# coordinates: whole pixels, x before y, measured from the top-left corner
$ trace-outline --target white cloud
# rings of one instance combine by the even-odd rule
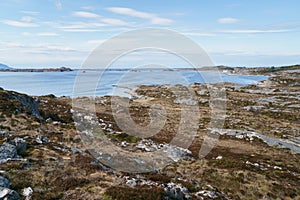
[[[217,19],[217,22],[223,24],[230,24],[237,23],[241,20],[234,18],[221,18]]]
[[[1,45],[5,46],[8,50],[11,49],[15,49],[17,48],[21,50],[21,49],[25,51],[26,50],[44,51],[52,51],[69,52],[74,52],[79,51],[75,49],[75,48],[63,45],[51,44],[47,43],[43,43],[31,44],[15,42],[2,42]]]
[[[32,21],[34,18],[30,16],[23,16],[21,19],[21,21],[25,22],[29,22],[28,23]]]
[[[32,36],[34,34],[27,32],[22,32],[21,35],[26,36]]]
[[[114,25],[128,25],[128,23],[124,21],[118,19],[110,18],[103,18],[105,19],[101,19],[101,21],[107,24]]]
[[[114,13],[119,14],[125,15],[138,18],[147,19],[153,24],[162,25],[167,25],[173,22],[171,19],[164,18],[160,17],[156,14],[145,12],[138,11],[130,8],[122,7],[109,7],[105,9],[107,10]]]
[[[1,22],[7,25],[18,27],[37,27],[40,25],[33,23],[32,23],[21,21],[8,20],[4,20]]]
[[[105,23],[93,22],[83,22],[79,21],[77,22],[65,22],[62,24],[54,24],[53,26],[56,28],[61,29],[65,32],[99,32],[104,30],[102,29],[100,30],[99,28],[105,27],[109,25]]]
[[[28,11],[24,10],[19,12],[21,12],[21,13],[29,15],[38,15],[39,13],[40,12],[32,11]]]
[[[50,37],[55,36],[59,36],[59,34],[52,32],[43,32],[35,34],[38,36],[43,36],[48,37],[49,36]]]
[[[120,7],[111,7],[107,8],[107,10],[112,12],[114,13],[126,15],[134,17],[149,19],[155,17],[155,15],[148,13],[135,10],[130,8]]]
[[[229,33],[244,34],[250,34],[265,33],[280,33],[289,32],[292,30],[284,29],[265,30],[249,29],[247,30],[226,30],[220,31],[218,32],[225,33]]]
[[[87,41],[87,44],[97,45],[101,44],[105,41],[107,40],[102,39],[104,40],[91,40]]]
[[[22,32],[21,35],[26,36],[37,36],[48,37],[59,36],[59,34],[52,32],[48,32],[34,33],[26,32]]]
[[[95,29],[66,29],[63,31],[68,32],[80,32],[78,33],[83,32],[100,32],[103,30]]]
[[[94,28],[106,26],[106,24],[102,23],[91,23],[85,22],[87,23],[83,22],[73,22],[66,25],[58,26],[55,27],[62,29],[81,29]]]
[[[167,25],[172,23],[172,20],[165,18],[157,17],[153,17],[155,18],[151,18],[151,23],[154,24],[163,25]]]
[[[191,36],[209,36],[207,37],[211,36],[215,36],[217,34],[212,33],[198,32],[184,32],[183,34]]]
[[[78,12],[74,12],[73,11],[72,16],[86,18],[99,18],[100,16],[100,15],[90,12],[80,11],[76,11]]]

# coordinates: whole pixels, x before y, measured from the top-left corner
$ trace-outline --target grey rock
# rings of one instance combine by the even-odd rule
[[[0,176],[0,187],[10,188],[8,187],[10,187],[10,183],[8,179],[2,176]]]
[[[30,111],[32,116],[34,116],[40,119],[42,118],[39,111],[38,107],[38,103],[33,98],[26,95],[22,95],[14,92],[13,94],[13,98],[18,101],[22,103],[24,107]]]
[[[5,143],[0,146],[0,160],[5,160],[11,158],[16,158],[17,156],[17,150],[16,146],[13,145],[5,142]]]
[[[30,187],[26,188],[25,187],[22,191],[22,195],[25,197],[28,197],[25,199],[29,199],[29,198],[32,194],[33,193],[33,189]]]
[[[50,118],[47,118],[46,121],[48,123],[52,122],[54,121]]]
[[[187,158],[188,159],[192,159],[192,157],[190,155],[193,153],[190,150],[179,147],[172,145],[165,145],[163,150],[167,155],[170,158],[174,161],[177,162],[181,159]]]
[[[4,136],[2,137],[7,137],[9,135],[8,131],[5,130],[1,130],[0,128],[0,135]]]
[[[133,188],[134,187],[137,185],[137,180],[134,178],[131,179],[126,181],[126,185],[128,185],[128,186]]]
[[[209,91],[207,90],[200,90],[196,92],[198,93],[196,94],[203,95],[209,95]]]
[[[294,105],[289,105],[288,108],[300,108],[300,104],[292,104]]]
[[[265,107],[263,106],[245,106],[244,109],[248,111],[259,111],[265,109]]]
[[[20,198],[19,194],[15,191],[4,187],[0,187],[0,199],[3,200],[19,200]]]
[[[264,142],[270,146],[276,146],[280,148],[287,148],[294,152],[299,153],[300,153],[300,144],[298,140],[296,139],[297,140],[282,139],[268,136],[257,132],[244,130],[224,129],[211,129],[212,133],[222,135],[227,135],[232,136],[239,139],[244,139],[248,141],[253,141],[255,137],[256,138],[260,139]]]
[[[43,136],[38,135],[36,138],[36,142],[40,144],[47,143],[49,143],[50,142],[48,138]]]
[[[24,139],[20,138],[16,137],[18,138],[13,139],[15,140],[10,141],[10,144],[14,145],[15,147],[16,145],[17,153],[20,153],[26,151],[27,147],[27,143]]]
[[[162,186],[164,190],[165,190],[167,194],[165,198],[163,199],[168,200],[178,200],[191,199],[191,195],[190,197],[188,189],[180,184],[178,184],[171,182],[172,183],[164,184]]]
[[[196,100],[195,99],[182,97],[181,96],[177,98],[174,100],[175,105],[176,104],[180,104],[194,106],[198,104],[198,101]]]

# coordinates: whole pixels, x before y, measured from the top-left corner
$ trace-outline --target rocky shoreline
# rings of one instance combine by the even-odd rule
[[[252,85],[244,86],[224,83],[226,98],[226,118],[222,129],[210,129],[211,104],[210,95],[207,85],[193,84],[188,87],[196,96],[192,99],[178,99],[169,90],[169,86],[141,86],[132,93],[133,98],[128,100],[130,104],[129,110],[133,120],[141,126],[146,126],[151,120],[148,109],[158,104],[164,107],[167,120],[160,132],[148,138],[140,138],[122,131],[115,120],[112,111],[112,96],[99,97],[95,99],[95,115],[83,112],[74,113],[72,99],[65,97],[56,97],[52,95],[33,97],[0,89],[0,199],[102,199],[106,200],[119,199],[272,199],[298,199],[300,195],[300,170],[299,165],[300,131],[300,74],[299,69],[287,69],[263,73],[271,76],[268,80]],[[102,134],[114,145],[120,149],[140,155],[165,149],[165,153],[172,163],[161,169],[154,169],[146,173],[128,173],[113,169],[106,163],[100,162],[92,152],[98,150],[94,146],[83,143],[83,137],[90,137],[97,141],[97,131],[81,134],[77,131],[76,117],[80,120],[85,120],[100,127]],[[186,149],[174,146],[170,142],[179,128],[182,103],[199,105],[200,116],[196,135],[190,146]],[[220,138],[208,155],[200,159],[198,154],[207,132],[212,132]],[[84,106],[91,99],[83,97],[78,99]],[[179,91],[187,88],[178,85],[173,87]],[[261,73],[248,71],[249,74]],[[122,112],[122,108],[118,108],[117,112]]]

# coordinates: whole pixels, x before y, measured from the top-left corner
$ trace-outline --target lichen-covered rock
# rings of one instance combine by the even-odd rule
[[[13,139],[15,140],[10,141],[10,144],[14,145],[15,147],[16,145],[17,153],[20,153],[26,151],[27,147],[27,143],[24,139],[20,138],[16,137],[18,138]]]
[[[0,147],[0,163],[2,159],[3,160],[6,160],[10,158],[14,158],[17,157],[17,150],[16,146],[13,145],[5,142],[6,143],[3,143]]]
[[[48,138],[40,135],[39,134],[36,138],[36,142],[39,144],[42,144],[50,142]]]
[[[10,183],[8,179],[2,176],[0,176],[0,187],[10,188],[8,187],[10,187]]]
[[[15,191],[4,187],[0,187],[0,199],[3,200],[1,199],[6,200],[19,200],[20,198],[19,194]]]
[[[13,99],[14,99],[22,103],[24,107],[30,111],[32,116],[39,118],[42,118],[39,111],[38,106],[37,100],[36,102],[32,97],[25,95],[14,92],[13,91],[13,96],[12,94]]]
[[[191,199],[191,197],[189,193],[188,189],[180,184],[177,184],[172,182],[170,183],[164,184],[162,185],[163,189],[167,192],[167,196],[163,199],[168,200],[178,200]]]
[[[25,197],[27,198],[25,199],[29,199],[33,192],[33,189],[30,187],[26,188],[25,187],[22,191],[22,195]]]

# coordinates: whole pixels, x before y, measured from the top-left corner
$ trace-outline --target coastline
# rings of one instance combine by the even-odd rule
[[[32,69],[28,68],[20,69],[15,68],[1,69],[0,67],[0,72],[68,72],[73,71],[73,69],[64,67],[59,67],[61,68],[44,68]]]
[[[161,105],[165,108],[168,119],[163,129],[157,134],[146,139],[142,139],[123,132],[118,126],[112,114],[111,96],[95,97],[96,117],[87,113],[80,115],[90,123],[98,123],[103,133],[113,145],[124,150],[142,155],[150,152],[154,152],[163,146],[176,154],[168,154],[175,162],[159,170],[146,173],[129,174],[112,168],[108,165],[97,160],[92,152],[101,150],[95,149],[96,145],[88,145],[83,142],[83,137],[95,137],[92,135],[80,135],[74,122],[74,111],[72,107],[72,99],[67,97],[56,97],[52,95],[40,96],[29,96],[11,91],[0,90],[1,104],[0,110],[1,114],[1,149],[7,149],[6,143],[12,144],[16,140],[24,140],[28,146],[17,154],[22,157],[5,158],[1,156],[0,175],[7,177],[12,186],[12,190],[21,193],[23,189],[29,187],[33,189],[32,199],[64,198],[66,194],[73,196],[92,199],[103,198],[117,198],[121,196],[128,199],[141,193],[149,199],[156,197],[166,197],[176,190],[181,196],[196,198],[221,198],[225,199],[248,198],[259,198],[267,191],[272,196],[282,198],[293,198],[300,195],[297,189],[300,175],[299,166],[300,153],[286,144],[299,145],[299,112],[300,98],[299,73],[290,73],[282,71],[275,73],[268,79],[257,85],[238,85],[230,83],[223,83],[226,91],[227,116],[222,130],[216,130],[219,135],[219,142],[206,157],[200,159],[197,154],[202,145],[204,138],[208,133],[211,113],[209,92],[205,84],[194,84],[189,86],[191,90],[195,92],[197,105],[199,105],[200,117],[198,125],[197,135],[188,149],[178,149],[167,145],[176,134],[180,123],[181,103],[176,100],[176,96],[172,95],[164,85],[152,86],[141,86],[135,90],[134,98],[128,99],[130,103],[130,113],[133,120],[142,126],[148,125],[150,118],[148,113],[150,107],[155,104]],[[78,97],[83,106],[91,100],[85,97]],[[279,142],[272,145],[266,142],[265,138],[271,138]],[[184,86],[173,86],[178,90],[184,89]]]

